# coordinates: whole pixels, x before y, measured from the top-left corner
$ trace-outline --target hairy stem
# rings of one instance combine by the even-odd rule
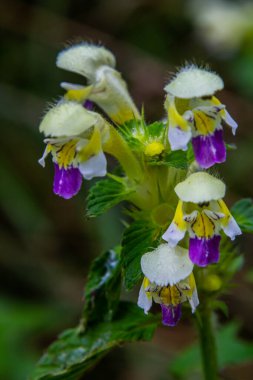
[[[133,180],[140,180],[143,176],[141,167],[137,159],[129,147],[126,142],[116,130],[113,126],[110,126],[110,136],[107,142],[103,146],[103,150],[108,153],[115,157],[119,162],[128,177]]]
[[[200,310],[199,313],[198,327],[202,358],[202,362],[204,377],[205,380],[218,380],[218,372],[217,353],[215,335],[213,319],[213,313],[207,301]]]

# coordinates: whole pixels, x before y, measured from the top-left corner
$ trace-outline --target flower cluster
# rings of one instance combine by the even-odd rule
[[[196,160],[202,168],[207,169],[215,164],[224,162],[226,158],[226,150],[223,138],[222,122],[231,127],[234,135],[238,126],[227,111],[224,105],[214,96],[215,92],[223,88],[223,82],[221,78],[214,73],[192,66],[188,66],[180,71],[177,75],[165,88],[167,95],[165,105],[168,111],[168,118],[169,124],[168,137],[172,150],[186,150],[189,142],[191,139]]]
[[[81,44],[66,49],[58,55],[56,63],[57,67],[86,76],[88,86],[63,82],[60,86],[66,90],[66,94],[47,112],[40,125],[40,130],[46,137],[46,149],[39,162],[44,166],[46,156],[51,153],[55,168],[55,172],[53,189],[55,194],[67,199],[77,194],[81,188],[82,178],[89,180],[95,177],[104,177],[107,172],[107,165],[106,158],[103,152],[103,147],[109,137],[109,123],[97,112],[93,111],[94,103],[104,111],[114,123],[123,123],[130,119],[139,118],[139,113],[128,92],[126,85],[119,72],[114,69],[115,63],[115,58],[109,51],[102,47],[85,44]]]
[[[174,218],[168,229],[163,235],[163,239],[167,241],[174,248],[184,237],[187,230],[190,236],[189,249],[189,256],[193,263],[199,266],[205,266],[212,263],[217,263],[219,259],[219,245],[221,238],[219,233],[221,229],[234,241],[235,236],[241,233],[240,229],[235,220],[230,213],[226,205],[222,199],[225,194],[225,186],[223,182],[205,172],[198,172],[190,175],[185,181],[180,183],[175,187],[175,191],[179,199]]]
[[[181,304],[188,300],[191,306],[192,312],[194,312],[199,303],[193,271],[193,264],[189,258],[187,249],[179,247],[173,248],[166,244],[161,244],[157,249],[142,256],[141,263],[142,270],[145,276],[139,293],[138,304],[147,313],[152,305],[152,301],[161,305],[163,324],[169,326],[175,326],[181,317]]]
[[[132,198],[135,206],[145,205],[145,211],[161,210],[167,202],[165,209],[175,209],[174,215],[163,228],[163,232],[160,243],[156,249],[143,255],[141,259],[141,267],[144,278],[139,294],[138,305],[147,313],[151,307],[153,301],[161,305],[163,324],[171,326],[175,326],[181,317],[181,304],[188,300],[193,313],[199,302],[193,271],[195,265],[202,267],[219,262],[219,247],[222,231],[232,240],[242,232],[223,201],[225,194],[225,183],[205,171],[215,164],[224,162],[226,158],[226,148],[223,138],[223,125],[229,125],[234,135],[237,125],[221,102],[216,98],[215,93],[223,88],[223,81],[218,75],[208,70],[192,65],[183,68],[170,82],[165,88],[166,93],[165,108],[168,116],[166,122],[154,125],[148,129],[128,92],[126,84],[115,67],[115,59],[111,52],[100,46],[94,46],[83,43],[66,49],[57,56],[57,67],[85,76],[88,86],[64,82],[60,85],[67,93],[46,113],[40,125],[40,130],[45,136],[46,149],[39,162],[44,166],[46,157],[51,154],[55,169],[53,192],[67,200],[79,192],[83,178],[89,180],[95,177],[104,177],[107,173],[106,152],[117,158],[125,174],[135,192]],[[158,162],[165,155],[175,150],[187,150],[192,145],[196,163],[184,176],[184,180],[172,170],[158,166],[152,171],[148,166],[148,159],[156,157]],[[134,127],[129,128],[131,120],[135,122]],[[168,199],[163,199],[167,193],[171,193]],[[189,235],[189,243],[185,236],[187,231]],[[176,195],[178,204],[173,204]],[[132,135],[124,135],[126,130]],[[134,180],[128,174],[133,173]],[[137,198],[139,203],[134,203]]]

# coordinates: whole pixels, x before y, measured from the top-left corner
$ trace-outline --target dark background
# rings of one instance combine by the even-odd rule
[[[56,56],[66,43],[82,40],[100,42],[113,51],[117,59],[119,69],[127,80],[132,95],[140,108],[144,103],[147,122],[163,117],[164,86],[174,69],[186,62],[207,63],[223,77],[226,87],[219,96],[239,124],[236,140],[228,129],[226,133],[227,142],[237,144],[237,150],[228,153],[228,162],[218,168],[227,185],[227,201],[229,205],[242,197],[252,197],[253,175],[253,3],[169,0],[89,0],[23,1],[1,0],[0,7],[1,53],[0,112],[1,128],[0,171],[1,175],[0,196],[0,278],[1,284],[0,307],[0,380],[22,380],[28,377],[36,361],[51,341],[65,328],[78,324],[83,300],[83,286],[91,260],[103,250],[111,247],[120,241],[122,229],[121,217],[117,209],[96,220],[87,220],[85,216],[85,198],[90,184],[86,182],[78,196],[67,202],[52,194],[53,169],[49,159],[45,170],[36,163],[44,150],[42,138],[38,131],[38,125],[48,102],[58,98],[63,93],[58,84],[72,77],[54,66]],[[153,342],[119,348],[104,359],[94,371],[86,375],[84,379],[158,380],[169,379],[168,367],[171,359],[186,346],[197,339],[189,320],[183,320],[177,329],[158,329]],[[240,337],[250,341],[253,334],[253,304],[252,237],[243,236],[240,240],[246,263],[229,295],[225,298],[230,310],[228,319],[241,321]],[[236,366],[231,366],[224,371],[224,379],[251,379],[252,365],[247,362]],[[137,291],[123,296],[136,301]],[[229,321],[221,317],[222,324]]]

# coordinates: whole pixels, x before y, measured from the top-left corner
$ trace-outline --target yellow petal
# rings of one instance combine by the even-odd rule
[[[179,114],[175,106],[174,102],[172,103],[170,103],[168,110],[168,115],[169,123],[170,127],[174,127],[179,128],[184,131],[188,131],[190,128],[187,121]]]
[[[217,125],[217,120],[212,117],[210,117],[207,113],[203,112],[200,110],[194,110],[193,112],[194,116],[195,126],[197,130],[201,135],[205,135],[213,133]]]
[[[180,200],[179,200],[175,213],[173,220],[173,221],[179,229],[183,231],[184,230],[187,228],[186,223],[184,219],[183,206],[183,202]]]
[[[161,142],[157,141],[153,141],[153,142],[148,144],[145,148],[145,152],[144,150],[145,155],[152,157],[156,155],[158,155],[162,153],[164,149],[164,145]]]
[[[74,160],[76,152],[76,148],[77,140],[70,140],[70,141],[66,143],[60,148],[58,152],[56,152],[56,156],[57,162],[60,168],[63,167],[66,169],[69,165],[71,165]]]
[[[91,138],[90,139],[87,145],[84,146],[78,153],[78,161],[80,162],[85,161],[90,157],[94,155],[96,155],[102,150],[101,143],[101,134],[99,129],[97,128],[95,128]]]
[[[198,212],[196,220],[195,220],[191,226],[191,228],[195,235],[200,238],[204,238],[209,239],[214,235],[215,229],[215,222],[204,213],[206,212]]]
[[[64,96],[65,99],[71,101],[83,102],[86,98],[87,99],[91,92],[92,92],[93,86],[86,86],[88,87],[83,87],[76,89],[69,89],[67,92]]]
[[[221,223],[223,224],[221,225],[227,225],[229,221],[230,217],[231,219],[231,214],[229,210],[224,201],[220,199],[221,200],[217,200],[219,201],[217,202],[220,208],[220,211],[224,214],[224,218],[223,218]]]

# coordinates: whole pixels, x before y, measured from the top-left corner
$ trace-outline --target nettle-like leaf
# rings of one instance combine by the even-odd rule
[[[96,325],[91,329],[87,329],[83,334],[79,328],[74,329],[70,329],[61,334],[57,341],[52,344],[39,362],[31,380],[50,380],[54,379],[61,380],[65,379],[72,380],[76,380],[112,349],[125,342],[132,342],[142,340],[151,340],[158,323],[158,319],[153,315],[146,316],[136,305],[126,302],[120,302],[117,313],[111,322],[103,322]]]
[[[169,153],[165,153],[161,158],[157,158],[153,160],[150,160],[149,164],[151,165],[166,166],[170,166],[179,169],[187,169],[188,165],[187,157],[187,153],[183,151],[177,150],[179,151],[174,151]]]
[[[143,118],[140,120],[132,120],[127,122],[123,125],[118,128],[121,134],[127,142],[129,146],[130,146],[132,150],[140,151],[144,150],[146,144],[157,140],[162,142],[164,139],[164,134],[166,129],[164,123],[157,121],[151,124],[146,124]]]
[[[132,150],[136,150],[138,151],[142,149],[143,145],[143,141],[145,138],[145,124],[143,120],[137,120],[133,119],[129,121],[128,121],[124,124],[118,127],[119,132],[120,132],[124,139]]]
[[[242,231],[248,233],[253,233],[253,200],[250,198],[245,198],[235,203],[231,209],[231,212],[233,216],[234,216]]]
[[[194,159],[194,155],[193,150],[191,145],[190,145],[187,151],[177,150],[178,151],[173,151],[168,153],[166,152],[154,158],[150,158],[148,162],[149,165],[156,166],[166,166],[173,167],[173,168],[186,170],[193,161]]]
[[[88,280],[85,289],[84,323],[85,325],[93,323],[97,321],[109,321],[111,320],[118,305],[121,287],[121,259],[119,249],[117,250],[110,250],[104,253],[94,260],[89,271]]]
[[[126,186],[123,178],[118,177],[111,175],[110,178],[105,179],[97,182],[90,188],[88,196],[86,205],[87,209],[87,215],[90,217],[96,217],[102,214],[108,210],[122,201],[127,199],[129,194],[133,191]]]
[[[121,260],[119,250],[110,250],[95,259],[91,266],[85,291],[85,303],[82,324],[76,328],[67,330],[61,334],[39,361],[31,380],[70,379],[74,380],[79,379],[79,377],[112,349],[117,346],[125,342],[131,342],[141,340],[150,340],[158,323],[158,318],[152,315],[147,316],[134,304],[126,302],[119,302],[121,282]]]
[[[124,271],[124,280],[126,289],[131,289],[140,279],[142,275],[140,263],[141,257],[143,254],[151,250],[159,244],[157,238],[159,234],[159,231],[156,225],[154,225],[152,221],[142,220],[136,220],[126,229],[123,236],[122,247],[122,260]]]
[[[150,138],[158,138],[163,137],[164,133],[166,129],[166,128],[163,122],[155,121],[157,122],[151,123],[153,124],[146,125],[146,129],[147,133]]]

